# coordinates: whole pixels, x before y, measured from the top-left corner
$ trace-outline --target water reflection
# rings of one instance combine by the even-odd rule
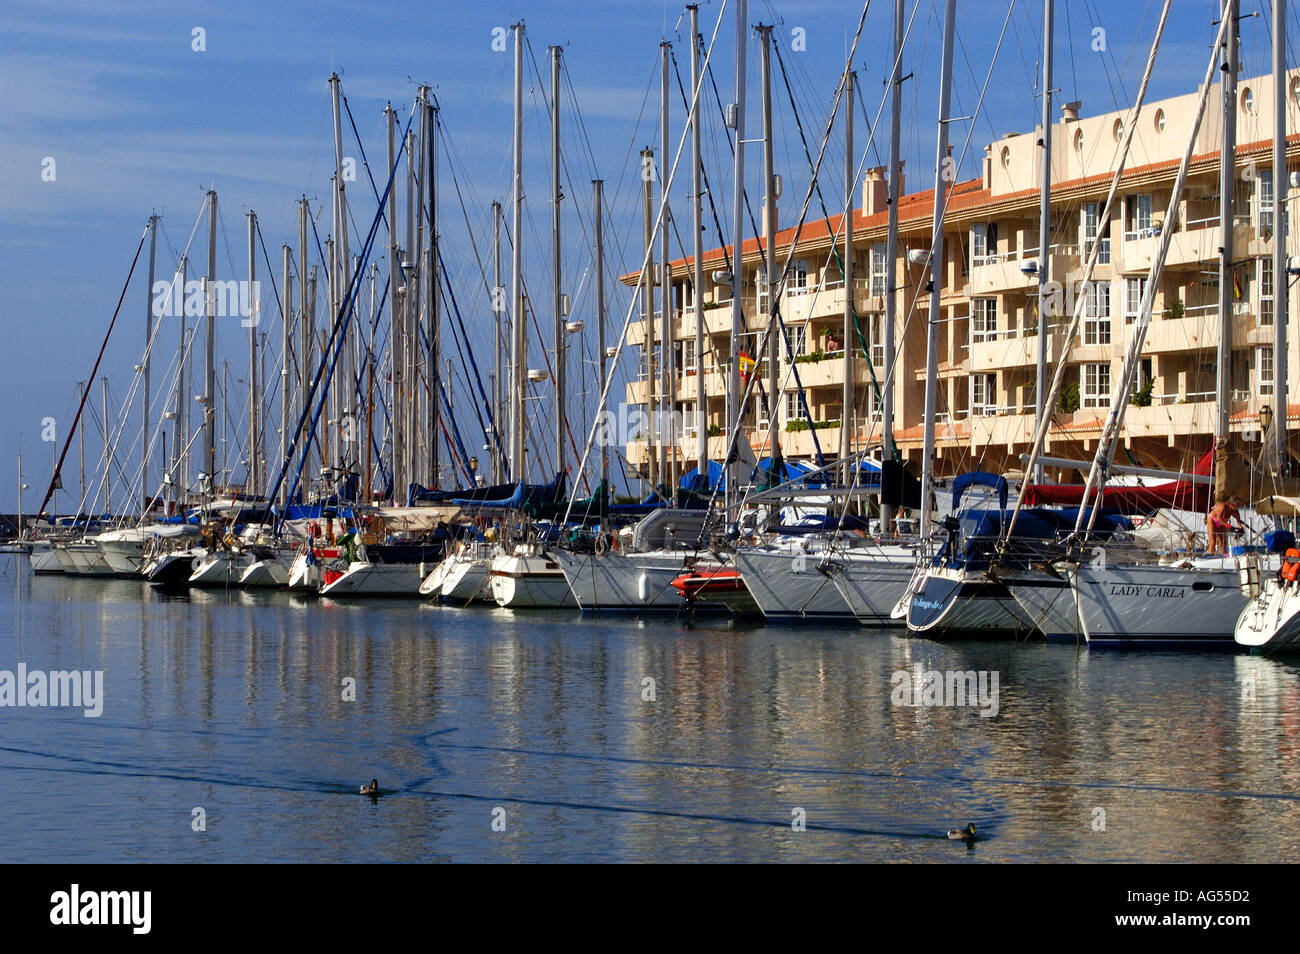
[[[1300,666],[1293,660],[1212,654],[1093,653],[1066,646],[933,643],[862,631],[736,626],[714,620],[629,620],[409,603],[308,601],[286,594],[217,589],[167,595],[135,582],[32,577],[9,568],[0,616],[0,668],[105,669],[105,715],[92,721],[69,709],[0,709],[6,812],[0,827],[11,860],[750,860],[1278,860],[1294,855],[1300,780]],[[984,718],[977,707],[895,706],[892,674],[920,670],[997,672],[998,715]],[[984,838],[971,852],[943,834],[970,821]],[[373,804],[357,788],[374,776],[386,795]],[[191,810],[207,812],[207,832],[191,831]],[[497,808],[504,809],[505,831],[492,830]]]

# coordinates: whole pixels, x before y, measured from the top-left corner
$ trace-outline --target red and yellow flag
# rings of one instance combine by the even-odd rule
[[[739,360],[742,382],[747,383],[756,366],[756,360],[745,351],[741,350],[739,354]]]

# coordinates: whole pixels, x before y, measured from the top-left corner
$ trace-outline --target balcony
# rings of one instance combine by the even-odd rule
[[[800,324],[813,319],[842,316],[845,308],[846,294],[842,281],[829,283],[821,288],[814,287],[788,290],[782,299],[782,319],[787,324]],[[884,297],[867,295],[869,288],[867,280],[854,281],[855,294],[855,310],[858,315],[884,311]]]
[[[970,343],[968,368],[971,373],[1037,365],[1039,337],[1019,335],[1014,331],[1003,331],[986,335],[984,340]],[[1053,336],[1049,333],[1048,364],[1053,364],[1056,357],[1051,346]]]
[[[1186,226],[1173,234],[1166,260],[1166,268],[1208,262],[1217,262],[1222,244],[1222,230],[1219,225],[1219,217],[1187,221]],[[1140,232],[1125,234],[1118,266],[1122,272],[1149,272],[1158,250],[1161,239],[1160,233],[1154,229],[1145,229]],[[1244,249],[1255,236],[1248,216],[1239,216],[1234,219],[1233,239],[1239,249]]]
[[[1039,251],[1035,248],[974,259],[970,270],[968,294],[972,296],[994,295],[1011,292],[1024,292],[1037,287],[1038,282],[1037,272],[1026,273],[1022,267],[1026,262],[1037,262]],[[1079,265],[1078,248],[1071,245],[1049,245],[1049,276],[1058,281]]]

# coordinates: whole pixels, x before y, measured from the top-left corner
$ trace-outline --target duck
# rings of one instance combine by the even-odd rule
[[[377,779],[372,779],[368,785],[361,786],[360,790],[360,794],[365,796],[376,797],[380,795]]]
[[[961,840],[971,842],[976,841],[976,833],[974,823],[970,823],[963,829],[952,829],[947,832],[947,838],[951,840]]]

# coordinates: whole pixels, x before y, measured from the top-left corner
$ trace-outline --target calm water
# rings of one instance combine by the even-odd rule
[[[940,644],[851,630],[690,626],[681,621],[584,619],[574,614],[454,609],[408,602],[330,603],[274,594],[210,591],[169,599],[136,582],[32,577],[24,559],[0,557],[0,669],[104,670],[104,713],[93,720],[72,709],[0,708],[0,861],[957,861],[1292,861],[1300,845],[1300,670],[1295,662],[1226,655],[1107,653],[1033,644]],[[999,672],[999,712],[985,719],[973,708],[891,706],[891,675],[919,664],[926,669]],[[987,838],[971,850],[942,838],[944,830],[970,822]],[[355,792],[374,775],[389,793],[375,804]],[[205,809],[207,831],[192,832],[193,808]],[[344,678],[356,679],[356,702],[342,700]],[[791,830],[797,808],[806,812],[806,831]],[[505,832],[491,829],[497,808],[504,809]]]

